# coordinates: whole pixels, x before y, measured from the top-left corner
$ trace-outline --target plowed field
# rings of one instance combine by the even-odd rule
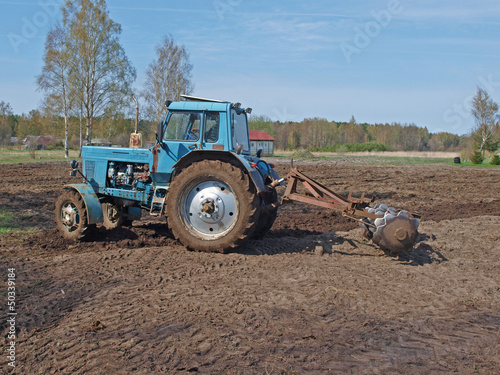
[[[8,371],[7,268],[16,268],[16,374],[141,374],[186,373],[221,374],[379,374],[500,374],[500,169],[423,165],[412,166],[370,165],[354,160],[344,161],[295,162],[302,172],[341,194],[375,193],[380,201],[396,207],[421,212],[420,239],[411,253],[393,258],[362,238],[361,227],[331,211],[296,203],[281,206],[275,225],[263,239],[254,240],[231,254],[210,254],[187,251],[170,236],[164,219],[135,221],[132,227],[109,231],[99,230],[90,240],[76,244],[64,241],[56,231],[52,211],[63,184],[80,181],[70,177],[67,163],[47,163],[0,166],[0,207],[16,216],[18,228],[36,227],[36,231],[28,234],[0,234],[1,272],[0,293],[2,343],[1,370]],[[290,162],[274,160],[281,175],[286,175]],[[321,244],[324,255],[314,251]]]

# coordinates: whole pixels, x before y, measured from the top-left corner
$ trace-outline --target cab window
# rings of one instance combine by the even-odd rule
[[[219,112],[209,112],[206,114],[205,131],[205,142],[209,143],[213,143],[217,142],[219,138],[220,116]]]
[[[166,141],[176,140],[183,141],[196,141],[199,139],[200,135],[201,118],[200,113],[192,112],[174,112],[170,115],[163,139]]]
[[[248,124],[247,120],[246,113],[242,111],[237,111],[233,109],[231,112],[231,119],[232,133],[233,147],[236,151],[239,145],[243,145],[242,151],[248,153],[250,152],[250,143],[248,133]]]

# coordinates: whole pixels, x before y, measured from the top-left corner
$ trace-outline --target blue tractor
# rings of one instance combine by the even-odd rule
[[[260,158],[260,153],[251,156],[247,114],[251,112],[251,108],[241,108],[242,104],[187,96],[183,96],[184,100],[175,102],[166,101],[168,112],[164,121],[159,124],[156,144],[150,149],[134,148],[84,146],[82,152],[82,172],[78,168],[78,162],[72,161],[72,176],[80,172],[85,182],[65,186],[65,191],[56,201],[55,218],[57,226],[63,237],[72,240],[78,240],[89,234],[97,223],[102,223],[105,228],[112,229],[139,219],[144,210],[153,216],[166,216],[169,227],[175,238],[188,248],[210,252],[225,252],[242,244],[249,238],[263,236],[271,227],[277,215],[278,199],[275,189],[282,181],[272,166]]]
[[[156,143],[151,149],[83,146],[82,173],[76,161],[72,162],[72,175],[82,174],[84,183],[68,185],[56,203],[55,220],[59,230],[66,239],[78,240],[89,234],[98,222],[109,230],[141,218],[142,210],[153,216],[166,216],[169,227],[175,238],[189,249],[211,252],[226,252],[242,244],[250,238],[263,236],[273,226],[279,205],[276,187],[284,183],[272,166],[260,158],[260,153],[251,156],[247,114],[251,112],[250,108],[242,108],[240,104],[183,95],[184,101],[174,102],[167,101],[168,113],[165,120],[159,124]],[[342,215],[358,222],[364,229],[365,237],[393,255],[412,250],[418,239],[419,214],[396,209],[383,204],[370,205],[376,197],[353,198],[351,194],[346,198],[318,183],[292,167],[286,178],[287,184],[281,203],[297,201],[339,211]]]

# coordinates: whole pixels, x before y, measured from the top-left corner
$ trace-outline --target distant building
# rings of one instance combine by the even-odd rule
[[[274,145],[275,139],[264,131],[258,130],[249,130],[250,141],[251,145],[251,153],[256,154],[259,149],[263,150],[262,156],[272,156],[274,153]]]
[[[91,141],[91,145],[94,146],[104,146],[108,147],[112,146],[112,144],[110,140],[106,138],[93,138]]]
[[[35,136],[27,135],[21,142],[23,150],[30,149],[36,149],[41,150],[45,149],[49,146],[56,146],[59,141],[55,136]]]
[[[21,147],[22,150],[32,149],[41,150],[45,150],[48,146],[52,146],[52,147],[56,146],[58,142],[62,142],[55,137],[51,135],[29,135],[21,141],[22,146]]]
[[[22,150],[31,149],[37,149],[38,147],[38,138],[39,140],[40,136],[34,136],[28,135],[21,141],[22,145]]]
[[[37,147],[39,150],[48,148],[46,147],[48,146],[56,146],[58,142],[57,138],[54,136],[40,136],[37,141]]]

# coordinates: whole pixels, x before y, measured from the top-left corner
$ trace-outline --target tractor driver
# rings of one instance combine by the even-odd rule
[[[191,128],[186,134],[186,139],[190,141],[196,141],[199,139],[200,133],[199,129],[200,127],[200,122],[199,115],[197,116],[198,118],[193,118],[193,115],[191,115],[191,119],[192,123],[191,124]]]
[[[220,113],[216,112],[210,112],[206,114],[205,137],[205,141],[210,143],[214,143],[217,142],[219,135]]]

